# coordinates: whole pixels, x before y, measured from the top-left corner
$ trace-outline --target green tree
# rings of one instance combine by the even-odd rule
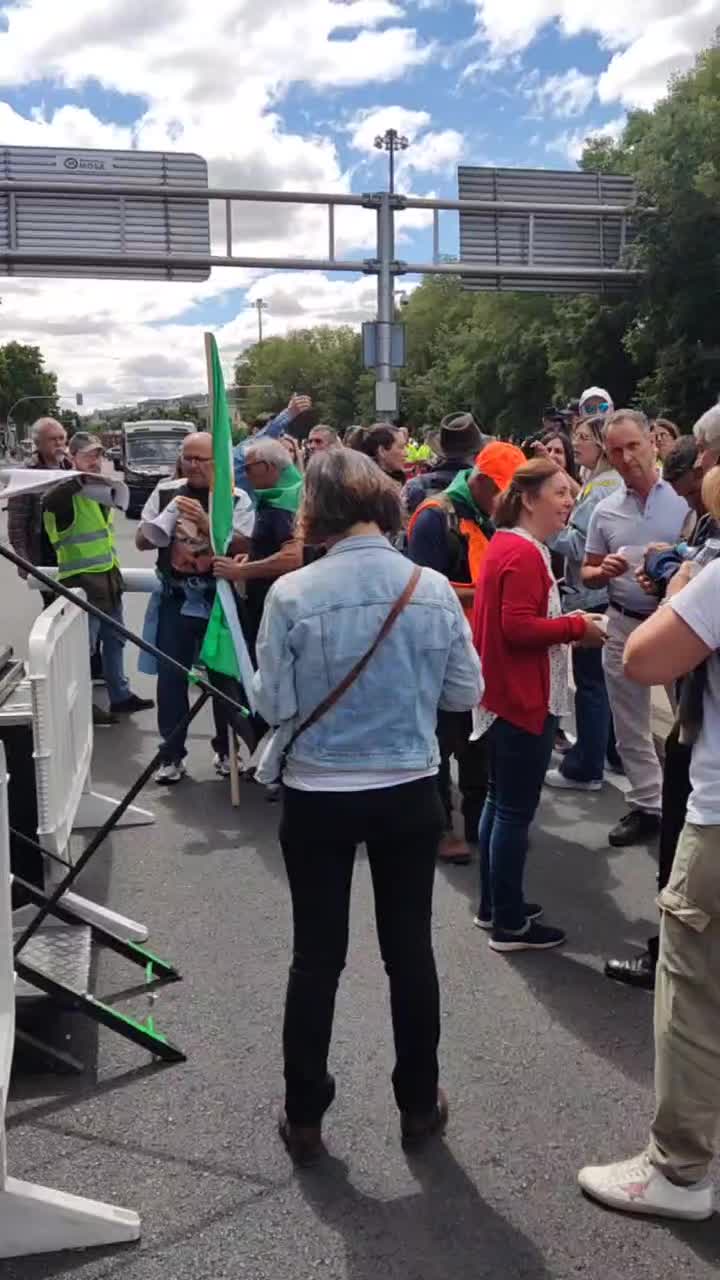
[[[277,412],[284,407],[294,391],[312,396],[319,417],[342,429],[352,424],[356,416],[356,386],[362,372],[360,335],[349,326],[335,328],[320,326],[313,329],[295,331],[284,337],[269,338],[245,351],[236,363],[236,386],[251,388],[243,402],[243,416],[250,420],[262,412],[270,411]]]
[[[637,377],[636,398],[651,413],[665,413],[686,427],[716,399],[720,385],[720,346],[717,339],[720,281],[720,49],[716,45],[700,54],[692,71],[672,81],[668,95],[650,111],[632,113],[619,144],[606,150],[606,158],[616,170],[632,174],[637,184],[640,203],[648,211],[639,217],[633,249],[634,260],[645,270],[634,315],[629,319],[623,341]],[[599,161],[601,148],[586,148],[583,165]]]
[[[44,357],[38,347],[12,341],[0,347],[0,420],[7,421],[8,414],[12,411],[12,419],[22,436],[33,421],[39,417],[47,415],[56,416],[58,411],[56,375],[46,369]]]

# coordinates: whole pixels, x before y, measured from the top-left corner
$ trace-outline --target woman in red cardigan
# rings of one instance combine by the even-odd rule
[[[491,931],[490,947],[501,952],[558,947],[566,937],[561,930],[538,924],[541,906],[524,902],[523,883],[529,828],[538,807],[544,776],[549,764],[559,717],[567,711],[568,681],[568,643],[601,648],[605,633],[591,615],[580,613],[563,616],[546,542],[564,527],[574,502],[565,471],[549,459],[536,459],[521,467],[499,500],[494,519],[497,530],[484,559],[477,586],[473,623],[474,641],[482,661],[486,685],[483,702],[476,717],[476,734],[487,734],[489,761],[489,787],[479,831],[481,888],[476,926]]]

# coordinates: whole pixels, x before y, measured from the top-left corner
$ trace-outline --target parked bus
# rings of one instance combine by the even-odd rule
[[[175,473],[178,458],[184,437],[198,429],[193,423],[185,421],[159,420],[148,420],[123,424],[121,466],[130,495],[127,516],[138,517],[146,500],[159,481],[172,477]]]

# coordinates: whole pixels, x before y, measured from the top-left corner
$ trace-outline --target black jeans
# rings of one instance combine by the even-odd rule
[[[308,792],[284,788],[280,837],[292,898],[294,937],[283,1030],[287,1115],[291,1123],[317,1125],[334,1098],[334,1083],[327,1070],[337,987],[346,960],[352,875],[357,845],[366,842],[374,892],[377,935],[389,982],[396,1057],[393,1083],[398,1109],[411,1114],[427,1114],[436,1104],[438,1079],[439,990],[431,937],[432,901],[436,851],[445,822],[434,777],[394,787],[360,792]]]
[[[462,809],[466,841],[475,844],[478,840],[478,831],[487,792],[487,776],[488,768],[486,739],[470,741],[469,736],[472,730],[472,714],[468,712],[455,713],[440,710],[438,714],[437,734],[441,757],[438,778],[438,786],[446,817],[446,830],[452,828],[452,791],[450,769],[450,760],[453,755],[458,762],[458,785],[462,800]]]
[[[189,686],[187,676],[159,662],[157,692],[158,722],[163,763],[179,763],[186,755],[186,734],[177,736],[168,748],[166,744],[176,726],[189,714]],[[207,619],[182,615],[181,610],[183,601],[179,596],[168,594],[162,599],[158,624],[157,647],[187,668],[192,667],[200,652],[207,627]],[[226,704],[213,699],[215,735],[212,741],[213,750],[224,757],[228,754],[228,734],[229,716]],[[208,678],[213,682],[212,672]]]
[[[666,741],[663,780],[661,821],[659,845],[658,885],[660,891],[665,888],[670,878],[676,849],[685,821],[691,786],[689,775],[692,747],[679,741],[679,726],[675,724]],[[659,938],[656,934],[648,942],[648,948],[656,963],[659,949]]]

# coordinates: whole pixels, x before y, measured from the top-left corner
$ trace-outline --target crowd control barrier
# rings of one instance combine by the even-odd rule
[[[32,697],[34,753],[38,814],[38,840],[43,849],[72,866],[71,835],[73,828],[100,828],[116,809],[117,801],[93,789],[90,772],[93,743],[91,681],[87,614],[78,606],[61,597],[41,613],[30,631],[28,669]],[[69,892],[65,902],[78,916],[131,940],[142,941],[148,937],[146,927]],[[117,825],[142,825],[154,822],[153,813],[130,804]],[[62,868],[58,862],[47,860],[47,883],[57,883]]]
[[[4,746],[0,742],[0,1257],[5,1258],[130,1242],[140,1238],[140,1218],[135,1212],[108,1204],[75,1196],[10,1177],[7,1173],[5,1118],[15,1034],[15,984],[13,964],[10,853],[6,764]]]
[[[123,592],[128,593],[142,593],[149,594],[158,588],[158,579],[154,569],[137,567],[131,568],[122,567],[121,571],[123,583]],[[41,572],[56,581],[58,572],[57,567],[51,566],[42,566]],[[27,586],[35,590],[46,590],[38,580],[27,578]]]

